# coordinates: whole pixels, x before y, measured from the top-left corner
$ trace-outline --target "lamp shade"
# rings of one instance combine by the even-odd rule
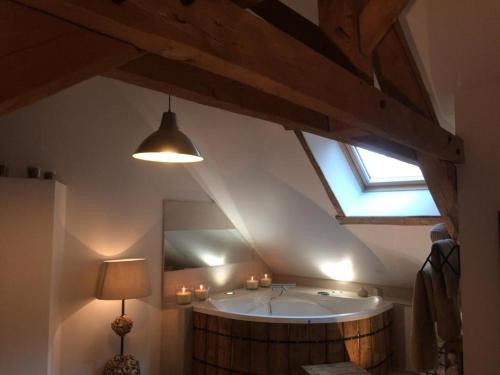
[[[147,137],[139,146],[133,156],[134,158],[149,161],[171,163],[189,163],[202,161],[203,159],[198,149],[186,135],[180,131],[177,125],[175,113],[169,111],[163,114],[161,125],[159,129]]]
[[[130,259],[112,260],[104,261],[101,267],[99,278],[96,290],[96,298],[104,300],[121,300],[145,297],[151,295],[151,286],[147,270],[146,260],[142,258],[140,259]]]

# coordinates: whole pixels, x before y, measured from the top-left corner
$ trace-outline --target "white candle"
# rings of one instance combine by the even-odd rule
[[[265,274],[263,278],[260,279],[260,286],[263,287],[269,287],[271,285],[272,281],[272,280],[269,276],[268,278],[268,274]]]
[[[197,300],[203,301],[207,299],[208,297],[208,289],[204,288],[204,285],[202,284],[198,287],[200,288],[195,289],[194,293]]]
[[[246,281],[246,285],[247,289],[252,290],[258,289],[259,285],[259,281],[254,279],[254,276],[251,276],[251,279]]]
[[[176,293],[176,298],[177,304],[182,305],[188,304],[191,303],[191,291],[185,289],[187,288],[183,286],[181,290]]]

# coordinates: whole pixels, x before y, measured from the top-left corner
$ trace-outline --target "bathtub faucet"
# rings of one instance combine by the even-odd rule
[[[270,286],[270,288],[274,291],[275,289],[279,289],[281,290],[280,295],[281,296],[282,294],[287,292],[288,288],[292,287],[296,287],[296,283],[272,283]]]

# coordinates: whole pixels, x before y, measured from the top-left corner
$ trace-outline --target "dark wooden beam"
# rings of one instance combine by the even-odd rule
[[[367,133],[335,121],[322,114],[261,92],[251,87],[240,83],[205,71],[192,66],[151,54],[147,54],[120,67],[107,72],[103,75],[108,77],[146,88],[180,97],[200,104],[207,105],[272,122],[281,125],[288,130],[299,130],[311,133],[338,141],[366,148],[405,161],[416,163],[415,153],[412,149]]]
[[[311,49],[258,18],[226,0],[210,1],[197,1],[186,8],[176,0],[130,0],[118,7],[110,2],[91,0],[18,0],[23,3],[91,29],[133,44],[137,47],[159,55],[186,63],[245,84],[272,95],[324,114],[339,121],[439,158],[458,162],[463,160],[461,140],[435,125],[426,118],[379,91]]]
[[[239,6],[243,8],[251,8],[266,0],[230,0],[234,3]]]
[[[433,107],[426,89],[420,77],[420,74],[414,60],[399,22],[392,26],[376,49],[373,54],[374,68],[379,83],[383,91],[426,117],[435,123],[437,122]]]
[[[377,75],[382,90],[394,97],[398,98],[432,121],[434,127],[439,128],[439,124],[428,93],[423,82],[399,22],[396,22],[382,40],[373,53]],[[418,163],[424,175],[427,185],[449,231],[454,238],[458,238],[459,233],[457,188],[456,183],[456,166],[449,162],[430,157],[423,152],[416,153]]]
[[[319,135],[327,135],[330,130],[329,120],[327,116],[284,100],[261,92],[251,87],[180,62],[164,58],[156,55],[147,54],[137,59],[106,73],[105,76],[150,89],[180,97],[201,104],[219,108],[283,125],[287,129],[300,128]]]
[[[315,171],[323,187],[335,210],[337,215],[344,217],[345,214],[341,206],[323,172],[321,168],[317,162],[303,134],[299,131],[294,131],[302,147]]]
[[[54,17],[9,1],[0,1],[0,115],[13,111],[109,69],[118,66],[139,55],[138,50],[132,46],[70,24]]]
[[[357,69],[359,75],[369,82],[373,82],[373,71],[371,58],[361,53],[359,47],[360,40],[358,22],[359,13],[367,0],[318,0],[319,24],[321,29],[336,46],[341,49],[351,62]]]
[[[276,0],[245,1],[237,0],[231,0],[232,2],[249,9],[275,27],[344,68],[349,71],[360,76],[364,76],[368,81],[372,81],[372,77],[366,77],[363,71],[359,71],[350,61],[348,57],[342,52],[318,26],[280,1]]]
[[[367,4],[364,7],[359,16],[360,49],[362,53],[369,56],[377,46],[389,30],[407,4],[409,0],[369,0]]]

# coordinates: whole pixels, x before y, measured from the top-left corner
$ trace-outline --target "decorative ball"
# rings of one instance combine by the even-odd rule
[[[111,323],[111,327],[116,334],[120,336],[124,336],[131,331],[131,330],[133,326],[133,321],[127,315],[123,315],[123,316],[118,317]]]
[[[116,355],[110,360],[106,364],[104,370],[104,375],[139,375],[141,374],[139,362],[133,355],[128,354],[124,355]]]
[[[360,297],[368,297],[369,295],[368,291],[363,287],[362,287],[357,291],[357,295]]]

